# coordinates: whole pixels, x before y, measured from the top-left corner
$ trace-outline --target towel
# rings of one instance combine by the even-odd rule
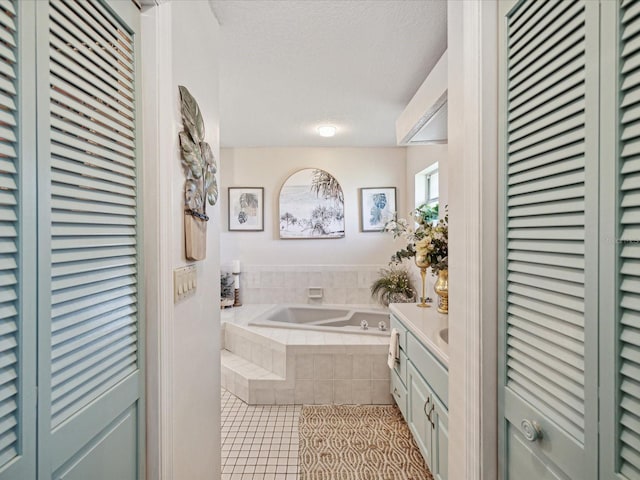
[[[388,365],[390,369],[394,369],[396,362],[399,362],[400,357],[399,348],[399,332],[394,328],[391,332],[390,343],[389,347],[388,360]]]

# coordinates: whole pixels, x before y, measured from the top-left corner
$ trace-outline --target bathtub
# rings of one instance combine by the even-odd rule
[[[338,306],[333,306],[293,305],[279,305],[249,322],[250,325],[296,329],[365,334],[372,335],[389,335],[389,313],[381,309],[352,307],[348,305]],[[369,328],[363,329],[361,324],[365,320]],[[384,322],[384,330],[379,329],[379,322]]]

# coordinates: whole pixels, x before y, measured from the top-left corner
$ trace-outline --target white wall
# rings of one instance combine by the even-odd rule
[[[406,184],[405,148],[231,148],[222,150],[222,212],[223,221],[221,238],[222,264],[226,265],[233,259],[239,259],[245,265],[387,265],[391,255],[401,246],[394,243],[390,234],[374,232],[361,232],[359,225],[359,188],[396,186],[397,190],[397,209],[400,213],[408,211],[405,200]],[[304,168],[321,168],[332,174],[341,183],[345,200],[345,237],[341,239],[307,240],[279,240],[278,198],[281,186],[290,174]],[[265,232],[228,232],[227,191],[228,186],[265,187]]]
[[[186,86],[198,102],[205,121],[206,137],[217,157],[219,144],[218,61],[219,55],[218,24],[207,2],[183,0],[161,4],[145,11],[143,17],[143,57],[145,236],[145,250],[148,311],[147,326],[148,361],[147,366],[148,479],[195,479],[220,477],[220,428],[219,285],[219,206],[208,209],[207,259],[197,263],[198,288],[193,296],[177,304],[173,303],[173,269],[190,263],[184,256],[184,223],[183,202],[184,174],[181,167],[177,133],[182,130],[178,85]]]

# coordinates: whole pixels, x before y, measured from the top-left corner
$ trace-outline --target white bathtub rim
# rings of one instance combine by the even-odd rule
[[[279,322],[265,319],[280,309],[291,308],[303,308],[315,310],[334,309],[346,310],[347,314],[343,316],[324,320],[325,322],[346,320],[354,314],[359,312],[381,314],[388,314],[389,310],[386,308],[369,305],[347,304],[323,304],[319,305],[307,304],[275,304],[272,308],[268,308],[247,322],[247,326],[269,327],[294,330],[313,331],[341,334],[390,336],[390,323],[386,321],[387,329],[383,331],[379,330],[376,325],[372,325],[366,330],[353,326],[334,327],[317,324],[298,323],[286,322]]]

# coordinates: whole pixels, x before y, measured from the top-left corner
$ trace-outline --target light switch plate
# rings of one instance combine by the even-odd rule
[[[174,269],[174,304],[194,294],[197,286],[197,276],[196,265],[190,265]]]

